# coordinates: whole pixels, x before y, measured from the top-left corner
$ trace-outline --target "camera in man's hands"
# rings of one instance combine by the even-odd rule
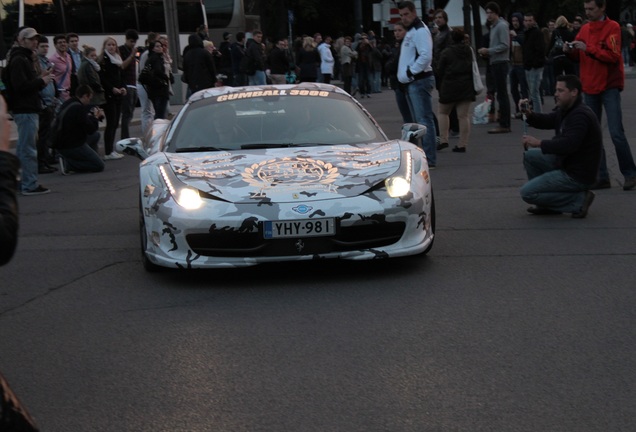
[[[566,46],[567,45],[569,49],[571,49],[575,48],[574,43],[572,42],[566,42]]]
[[[103,110],[98,107],[93,107],[90,112],[90,114],[94,117],[99,121],[100,121],[104,120],[105,116]]]
[[[523,102],[520,104],[520,108],[522,112],[528,112],[530,109],[529,103],[527,102]]]

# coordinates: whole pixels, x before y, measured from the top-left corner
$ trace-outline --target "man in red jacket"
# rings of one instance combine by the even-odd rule
[[[636,166],[623,128],[620,92],[624,86],[624,67],[621,55],[621,31],[618,23],[608,18],[605,14],[605,0],[584,1],[584,8],[589,22],[582,26],[573,43],[564,45],[564,51],[580,61],[580,76],[586,104],[594,111],[600,122],[603,106],[607,114],[608,126],[619,164],[619,168],[625,179],[623,186],[623,190],[630,190],[636,187]],[[605,154],[603,149],[598,181],[592,189],[602,189],[611,187]]]

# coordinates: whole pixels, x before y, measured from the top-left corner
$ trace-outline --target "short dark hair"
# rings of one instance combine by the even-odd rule
[[[243,41],[245,37],[245,33],[243,32],[237,32],[236,36],[236,40],[237,42],[241,42]]]
[[[536,14],[534,12],[530,11],[526,12],[524,14],[525,17],[531,17],[535,19],[536,21]],[[555,20],[550,20],[553,21]]]
[[[130,39],[137,41],[139,39],[139,35],[137,31],[133,29],[128,29],[125,34],[125,37],[127,40]]]
[[[66,36],[67,35],[59,34],[55,36],[54,35],[53,41],[54,45],[55,43],[56,45],[59,40],[63,40],[67,41]]]
[[[584,3],[588,3],[594,1],[596,5],[596,6],[600,8],[605,7],[605,0],[584,0]]]
[[[76,90],[75,95],[78,99],[86,95],[88,95],[93,96],[94,92],[90,86],[86,84],[83,84],[78,86]]]
[[[70,38],[74,37],[79,39],[79,37],[77,33],[67,33],[66,36],[67,43],[70,39]]]
[[[492,1],[490,2],[488,2],[485,7],[486,10],[490,10],[499,16],[500,16],[500,8],[498,4],[496,2]]]
[[[47,43],[48,45],[49,41],[47,37],[43,35],[39,35],[39,36],[38,44]]]
[[[416,10],[415,4],[412,1],[408,0],[406,1],[402,1],[397,5],[398,9],[403,9],[407,8],[408,10],[412,12]]]
[[[561,75],[556,77],[556,82],[564,82],[566,87],[569,90],[574,90],[574,89],[578,90],[580,96],[582,93],[582,85],[580,80],[578,76],[571,74],[567,75]]]

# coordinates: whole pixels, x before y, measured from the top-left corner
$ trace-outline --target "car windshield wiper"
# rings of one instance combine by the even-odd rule
[[[201,146],[199,147],[185,147],[176,149],[176,153],[189,152],[196,152],[215,151],[227,151],[230,149],[216,147],[208,146]]]
[[[241,149],[257,149],[278,148],[282,148],[293,147],[297,146],[297,144],[291,143],[254,143],[252,144],[245,144],[241,145]]]
[[[255,144],[245,144],[241,146],[241,149],[256,149],[279,148],[305,147],[323,146],[334,145],[331,143],[257,143]]]

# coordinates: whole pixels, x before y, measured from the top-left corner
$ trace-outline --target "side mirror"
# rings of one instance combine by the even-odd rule
[[[138,157],[139,159],[144,160],[149,157],[148,153],[146,151],[143,147],[141,139],[137,138],[128,138],[118,141],[116,144],[116,150],[120,153]]]
[[[412,143],[417,145],[418,141],[425,136],[427,130],[426,126],[416,123],[405,123],[402,127],[402,135],[401,139]]]

